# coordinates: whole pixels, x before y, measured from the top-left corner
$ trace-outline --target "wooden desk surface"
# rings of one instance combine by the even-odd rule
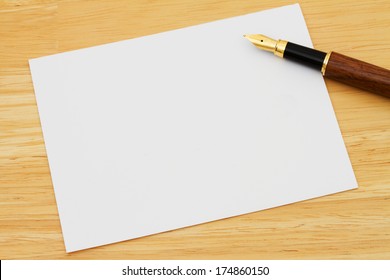
[[[330,81],[326,82],[359,185],[359,189],[246,215],[69,254],[65,253],[61,231],[27,59],[145,35],[258,11],[293,3],[292,1],[208,0],[179,0],[57,1],[14,1],[0,0],[0,259],[370,259],[390,259],[390,100]],[[333,50],[390,69],[390,4],[388,0],[380,1],[320,0],[316,1],[300,1],[301,6],[315,47],[324,51]]]

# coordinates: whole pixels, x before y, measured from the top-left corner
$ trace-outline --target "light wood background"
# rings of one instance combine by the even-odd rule
[[[359,189],[255,213],[69,254],[65,253],[61,231],[27,59],[145,35],[277,7],[295,2],[270,0],[260,1],[183,0],[53,1],[48,0],[30,1],[0,1],[0,259],[390,259],[390,100],[330,81],[326,82],[359,185]],[[301,6],[315,47],[324,51],[333,50],[390,69],[390,1],[330,0],[300,1]]]

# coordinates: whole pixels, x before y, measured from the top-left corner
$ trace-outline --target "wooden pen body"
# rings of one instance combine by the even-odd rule
[[[349,57],[343,55],[335,52],[332,52],[329,58],[326,68],[324,77],[339,81],[346,84],[388,97],[390,97],[390,71],[386,69]]]

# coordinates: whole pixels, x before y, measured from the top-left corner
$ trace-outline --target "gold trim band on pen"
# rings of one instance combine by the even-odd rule
[[[283,58],[286,47],[288,42],[284,40],[278,40],[275,46],[274,53],[275,55],[280,57]]]
[[[323,63],[321,70],[322,75],[325,76],[326,69],[330,56],[332,52],[328,52],[325,57]]]

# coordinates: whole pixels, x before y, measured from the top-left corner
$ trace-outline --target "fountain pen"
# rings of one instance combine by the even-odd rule
[[[306,47],[283,40],[275,40],[260,34],[256,34],[243,36],[260,49],[272,52],[277,56],[295,61],[321,71],[324,77],[328,78],[365,90],[388,97],[390,98],[390,71],[386,69],[334,52],[327,53]]]

